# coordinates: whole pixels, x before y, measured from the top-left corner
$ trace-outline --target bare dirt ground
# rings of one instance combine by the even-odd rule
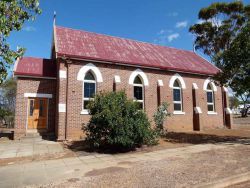
[[[210,150],[191,154],[182,155],[168,156],[161,160],[138,162],[133,162],[127,163],[124,160],[121,165],[100,169],[94,169],[86,173],[79,177],[71,178],[66,180],[54,182],[49,184],[29,186],[32,187],[58,187],[62,188],[75,187],[193,187],[205,183],[209,183],[220,179],[250,171],[250,142],[243,144],[236,144],[231,143],[227,144],[223,143],[217,145],[219,146]],[[245,183],[239,185],[249,185]],[[202,147],[206,147],[205,143]],[[238,157],[243,156],[245,157]]]
[[[248,182],[244,182],[237,184],[227,187],[228,188],[249,188],[250,186],[250,181],[246,181]]]
[[[200,147],[206,147],[206,144],[221,145],[226,147],[222,149],[212,149],[208,151],[200,152],[189,155],[179,155],[177,154],[173,157],[167,157],[162,160],[127,163],[123,161],[123,166],[117,166],[100,169],[95,169],[79,177],[66,180],[44,185],[40,185],[39,187],[58,187],[62,188],[73,187],[192,187],[197,186],[203,183],[209,183],[224,178],[250,171],[250,117],[246,118],[234,118],[235,125],[234,129],[223,129],[209,130],[198,132],[171,132],[159,141],[159,145],[150,147],[145,147],[136,151],[132,151],[131,153],[143,152],[153,152],[168,148],[179,148],[192,145],[201,144]],[[71,143],[67,146],[77,153],[85,150],[81,146],[80,142],[76,143]],[[250,187],[250,183],[249,181],[230,186],[229,188],[237,187],[236,188]]]

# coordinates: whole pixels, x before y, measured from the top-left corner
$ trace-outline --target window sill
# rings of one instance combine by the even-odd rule
[[[217,115],[217,112],[208,111],[207,114],[210,115]]]
[[[83,115],[88,115],[89,114],[89,110],[84,110],[86,109],[82,110],[80,114]]]
[[[174,111],[173,114],[178,115],[185,115],[185,112],[181,111]]]

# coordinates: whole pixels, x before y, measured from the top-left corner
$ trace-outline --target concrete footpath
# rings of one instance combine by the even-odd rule
[[[32,186],[45,185],[51,182],[57,182],[75,179],[80,179],[87,176],[96,176],[95,171],[100,169],[115,168],[127,169],[132,168],[134,164],[143,164],[144,162],[152,164],[156,161],[175,161],[175,159],[182,159],[187,158],[195,154],[204,153],[211,151],[226,151],[227,148],[232,149],[237,149],[237,147],[243,147],[249,151],[250,149],[250,145],[235,144],[229,143],[225,143],[221,144],[203,144],[171,149],[167,149],[145,153],[131,153],[114,155],[108,154],[95,154],[87,156],[82,156],[53,160],[49,160],[20,164],[9,165],[0,167],[0,187],[19,187]],[[92,184],[82,184],[87,186]],[[248,168],[244,169],[248,171]]]
[[[64,151],[62,146],[61,144],[57,142],[44,140],[35,138],[29,138],[29,139],[9,141],[1,141],[0,144],[0,159],[14,158],[17,157],[32,157],[38,155],[54,154],[59,153]]]

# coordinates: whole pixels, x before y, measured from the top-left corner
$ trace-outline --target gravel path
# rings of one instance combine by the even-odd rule
[[[185,156],[175,156],[165,158],[161,160],[129,163],[123,162],[118,166],[111,167],[97,170],[93,170],[84,174],[84,175],[79,178],[72,178],[64,181],[56,182],[52,184],[42,185],[32,187],[60,187],[64,188],[73,187],[192,187],[201,183],[206,183],[231,176],[250,171],[250,143],[242,144],[229,144],[223,143],[226,147],[222,149],[213,149],[208,151],[197,153],[189,154]]]

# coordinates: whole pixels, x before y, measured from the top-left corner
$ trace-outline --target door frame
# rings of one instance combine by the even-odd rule
[[[26,123],[25,127],[26,133],[28,129],[29,131],[28,127],[28,123],[29,107],[29,99],[32,98],[46,98],[47,100],[47,112],[46,117],[47,115],[46,122],[46,129],[48,129],[48,121],[49,105],[50,99],[52,98],[52,94],[38,93],[24,93],[24,97],[27,98],[25,101],[27,105],[26,116]]]

